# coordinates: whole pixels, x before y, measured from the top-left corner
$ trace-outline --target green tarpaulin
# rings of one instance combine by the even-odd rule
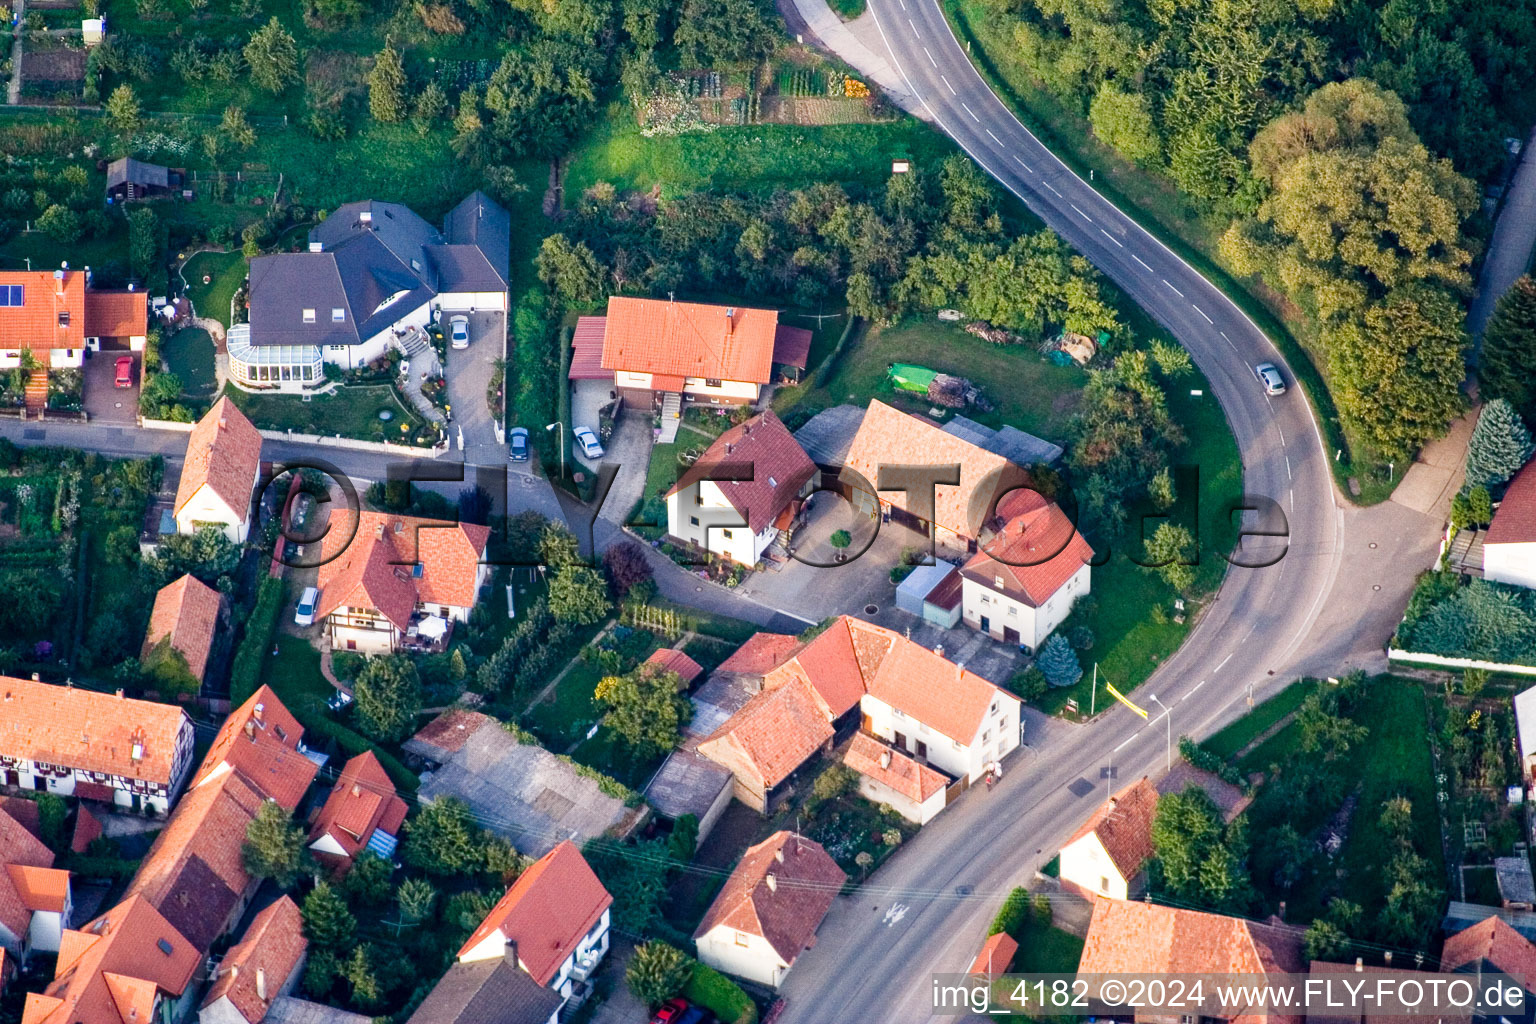
[[[938,376],[937,371],[911,364],[892,364],[888,372],[896,387],[900,389],[926,394],[932,381]]]

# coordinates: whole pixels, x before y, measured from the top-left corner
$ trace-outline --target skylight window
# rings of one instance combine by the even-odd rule
[[[20,307],[24,305],[24,285],[0,285],[0,307]]]
[[[316,322],[316,310],[313,308],[303,308],[303,322],[312,324]]]
[[[331,320],[335,323],[345,322],[345,312],[344,308],[334,306],[331,310]]]

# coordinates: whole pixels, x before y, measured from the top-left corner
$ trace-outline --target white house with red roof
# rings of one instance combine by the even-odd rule
[[[1511,480],[1489,528],[1483,538],[1483,575],[1486,580],[1536,589],[1536,459],[1525,465]]]
[[[816,931],[846,880],[846,874],[820,844],[788,831],[780,831],[747,850],[693,933],[699,960],[716,969],[777,989],[800,954],[814,945]]]
[[[249,532],[253,497],[260,473],[262,436],[250,421],[226,396],[219,399],[191,431],[173,508],[178,533],[191,534],[204,527],[217,527],[234,543],[243,544]]]
[[[344,871],[363,850],[370,850],[382,858],[390,859],[394,854],[400,829],[409,808],[397,793],[389,776],[373,752],[365,751],[347,762],[324,804],[317,813],[311,825],[309,848],[322,863]]]
[[[946,807],[946,790],[951,781],[946,775],[916,760],[907,753],[881,742],[868,734],[860,733],[854,737],[844,754],[843,763],[857,774],[857,786],[861,795],[875,803],[887,805],[919,826],[925,824]]]
[[[804,496],[814,487],[815,465],[773,411],[767,411],[723,433],[679,479],[666,496],[669,536],[747,566],[755,566],[797,514]]]
[[[38,365],[45,368],[77,368],[83,365],[85,349],[99,347],[103,338],[122,339],[135,351],[143,349],[147,330],[147,301],[143,291],[100,291],[92,290],[89,270],[70,270],[67,265],[55,271],[0,271],[0,370],[21,366],[23,352],[30,352]]]
[[[590,993],[589,980],[609,948],[610,909],[613,900],[572,841],[566,839],[524,871],[463,945],[456,957],[461,964],[503,959],[513,960],[537,985],[552,990],[567,1001],[578,1005]]]
[[[1115,794],[1095,811],[1060,849],[1059,877],[1064,887],[1085,896],[1097,895],[1122,900],[1130,898],[1138,886],[1146,864],[1153,854],[1151,834],[1159,797],[1158,789],[1144,776]]]
[[[170,809],[193,767],[194,731],[191,720],[180,707],[66,686],[0,676],[0,782],[12,787],[100,801],[133,810],[148,809],[163,815]]]
[[[63,931],[70,926],[73,903],[69,872],[53,867],[55,856],[22,822],[0,807],[0,955],[8,958],[17,966],[24,967],[32,951],[55,952],[59,949]]]
[[[1003,496],[996,507],[1001,526],[961,568],[962,587],[961,604],[964,623],[1005,643],[1016,644],[1032,652],[1066,619],[1075,601],[1090,592],[1092,549],[1060,507],[1032,489],[1017,489]]]
[[[302,978],[308,945],[303,933],[303,924],[299,907],[285,894],[257,914],[241,938],[220,960],[199,1008],[199,1024],[260,1024],[276,1000],[292,991]]]
[[[467,621],[491,569],[482,559],[490,536],[489,527],[362,510],[357,516],[355,533],[339,512],[323,542],[316,617],[325,621],[333,649],[384,654],[402,647],[442,645],[454,623]]]

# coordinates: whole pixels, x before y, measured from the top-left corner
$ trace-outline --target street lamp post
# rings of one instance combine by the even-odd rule
[[[1164,715],[1166,723],[1166,752],[1167,770],[1171,772],[1172,764],[1171,723],[1171,709],[1165,704],[1154,693],[1150,699],[1155,702],[1164,709]]]
[[[561,478],[563,479],[565,471],[565,467],[563,437],[563,423],[559,421],[546,425],[546,432],[555,431],[559,454]]]

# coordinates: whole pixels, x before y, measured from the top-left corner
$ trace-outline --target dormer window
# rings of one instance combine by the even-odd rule
[[[70,311],[66,310],[61,310],[58,314],[58,327],[68,327],[70,323]]]
[[[333,323],[345,322],[345,312],[344,308],[334,306],[331,310],[331,319]]]
[[[1000,590],[1005,589],[1005,583],[1002,576],[999,575],[994,577],[994,581],[996,588]]]
[[[304,308],[302,312],[303,318],[303,323],[312,324],[316,322],[316,310],[313,308]]]

